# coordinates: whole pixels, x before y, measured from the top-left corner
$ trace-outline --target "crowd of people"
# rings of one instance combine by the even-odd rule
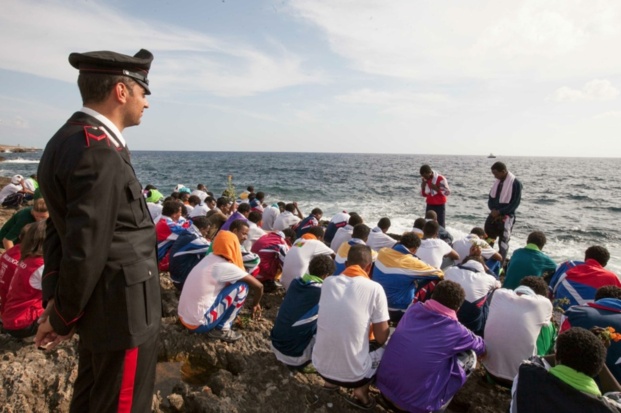
[[[148,75],[154,55],[143,49],[131,56],[109,51],[70,53],[69,64],[79,71],[78,83],[83,105],[51,138],[41,158],[37,175],[27,179],[17,174],[0,192],[0,202],[6,207],[29,206],[19,210],[0,230],[4,252],[0,258],[0,314],[3,332],[20,339],[35,336],[35,346],[51,349],[77,332],[79,336],[79,361],[71,405],[71,411],[149,412],[153,394],[161,312],[159,273],[170,277],[179,291],[178,318],[187,331],[231,343],[243,337],[232,326],[249,296],[252,318],[262,317],[262,295],[284,289],[286,293],[269,338],[276,359],[295,370],[313,368],[325,380],[324,391],[352,390],[345,400],[359,409],[372,409],[377,401],[390,411],[443,412],[480,361],[490,381],[512,388],[511,412],[620,412],[616,398],[621,372],[617,363],[621,354],[621,280],[606,268],[610,255],[604,246],[588,246],[583,261],[555,262],[545,255],[546,234],[535,231],[508,261],[509,244],[522,192],[521,182],[499,161],[492,165],[493,182],[488,199],[489,214],[482,228],[477,226],[463,239],[454,240],[446,228],[446,204],[451,194],[447,179],[428,165],[420,166],[420,194],[427,204],[425,216],[414,220],[411,231],[391,237],[389,217],[382,217],[372,229],[358,213],[342,211],[332,216],[324,231],[322,209],[316,208],[305,216],[296,203],[266,202],[266,194],[251,187],[237,198],[231,186],[218,198],[200,183],[194,190],[179,184],[168,198],[152,184],[143,189],[136,178],[122,131],[139,124],[150,93]],[[555,306],[565,314],[558,324],[553,316]],[[377,400],[368,391],[373,384],[381,391]]]

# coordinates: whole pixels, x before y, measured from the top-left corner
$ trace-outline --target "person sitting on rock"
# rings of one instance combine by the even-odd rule
[[[485,354],[485,344],[482,338],[475,335],[458,321],[456,313],[465,299],[465,292],[459,284],[451,281],[444,280],[439,282],[433,292],[430,300],[412,305],[403,316],[386,347],[377,375],[377,385],[389,407],[416,413],[425,413],[431,411],[440,411],[448,405],[454,395],[465,383],[468,375],[476,368],[477,355]]]
[[[260,257],[259,271],[256,277],[264,286],[264,292],[272,292],[283,286],[276,280],[281,274],[284,261],[287,254],[295,238],[295,233],[290,227],[282,231],[270,232],[258,239],[252,247],[251,251]]]
[[[43,247],[46,231],[46,221],[40,221],[28,225],[24,238],[20,245],[21,258],[10,284],[2,314],[3,330],[12,336],[18,338],[32,337],[36,334],[38,326],[38,319],[43,313],[42,277],[44,268]]]
[[[389,229],[391,225],[390,219],[386,217],[382,217],[378,222],[376,227],[372,229],[370,233],[367,241],[367,245],[377,252],[382,248],[392,248],[398,241],[386,234]]]
[[[439,227],[438,230],[438,238],[450,245],[452,245],[453,240],[453,236],[442,226],[438,222],[436,211],[430,210],[426,211],[425,218],[426,222],[433,221],[437,223]]]
[[[576,413],[590,412],[597,413],[620,413],[621,405],[605,396],[601,392],[620,392],[621,387],[605,366],[606,349],[601,339],[592,332],[579,327],[573,327],[558,336],[555,355],[544,358],[534,357],[521,364],[513,385],[510,413],[544,413],[553,412]],[[593,377],[599,376],[601,391]]]
[[[263,294],[263,287],[261,283],[245,271],[238,237],[230,231],[220,231],[214,240],[212,246],[213,252],[198,263],[192,270],[187,278],[179,300],[178,312],[181,323],[192,332],[199,333],[207,333],[208,337],[229,342],[236,341],[243,336],[239,333],[232,330],[232,326],[247,297],[249,287],[253,292],[252,315],[255,319],[260,317],[261,313],[260,301]]]
[[[542,252],[547,240],[545,234],[540,231],[534,231],[528,235],[526,247],[517,249],[513,253],[509,262],[505,279],[503,285],[504,288],[515,289],[519,284],[522,278],[526,276],[543,276],[548,273],[553,274],[557,267],[555,262]]]
[[[487,237],[483,229],[479,227],[474,227],[465,237],[454,241],[452,245],[453,249],[457,252],[460,257],[458,263],[462,263],[467,256],[471,255],[470,250],[473,245],[479,248],[481,251],[480,256],[481,254],[486,261],[486,265],[491,268],[494,262],[500,263],[502,260],[502,256],[488,244],[485,240]]]
[[[27,207],[20,210],[13,214],[9,220],[5,222],[5,223],[0,230],[0,239],[5,250],[9,250],[19,238],[22,228],[28,224],[39,221],[43,221],[47,219],[49,215],[45,201],[41,197],[40,199],[35,200],[32,207]]]
[[[226,222],[222,225],[221,230],[228,230],[232,223],[237,220],[242,220],[246,222],[248,221],[248,217],[250,213],[251,208],[248,203],[241,203],[237,208],[237,210],[230,215]]]
[[[321,219],[323,215],[323,211],[319,208],[314,208],[309,216],[305,218],[297,225],[296,229],[296,235],[299,239],[303,235],[308,232],[309,229],[315,226],[318,226]]]
[[[204,258],[211,243],[207,238],[211,225],[206,217],[201,216],[197,216],[190,221],[191,225],[182,233],[178,237],[174,242],[170,250],[170,275],[174,285],[180,292],[188,275],[193,268]]]
[[[342,227],[338,228],[330,244],[330,248],[334,251],[338,251],[338,250],[342,244],[348,241],[352,238],[353,229],[356,225],[364,223],[363,218],[359,214],[355,213],[351,213],[348,220],[347,225]]]
[[[335,264],[329,255],[317,255],[310,261],[307,273],[300,278],[296,278],[291,284],[280,307],[270,335],[272,349],[277,359],[286,365],[292,367],[301,368],[311,362],[312,350],[315,340],[319,302],[323,280],[328,276],[334,274]]]
[[[448,265],[443,264],[445,259],[456,261],[459,260],[459,256],[455,250],[448,244],[444,241],[438,238],[440,225],[435,221],[431,220],[426,222],[423,231],[424,235],[420,247],[418,248],[417,255],[421,260],[435,268],[444,268],[449,266],[451,261],[450,260]]]
[[[262,227],[262,213],[257,210],[251,210],[248,216],[248,220],[249,228],[248,239],[242,244],[247,251],[251,251],[254,244],[257,240],[266,234],[266,232]]]
[[[314,256],[321,255],[334,255],[334,251],[332,250],[323,243],[323,228],[318,226],[312,228],[301,238],[295,241],[286,255],[285,260],[283,264],[281,282],[283,287],[287,289],[293,280],[302,276],[307,272],[310,261]]]
[[[349,241],[342,244],[336,254],[334,259],[336,267],[334,274],[338,275],[342,273],[346,267],[347,256],[350,249],[353,245],[366,245],[370,231],[369,227],[364,224],[358,224],[353,228],[352,237]],[[377,254],[373,250],[372,254],[374,262],[375,261]]]
[[[550,289],[554,299],[562,309],[566,309],[573,305],[582,305],[593,301],[597,289],[607,285],[613,285],[621,288],[621,282],[616,274],[604,268],[607,264],[610,258],[610,253],[604,246],[590,246],[585,252],[585,257],[584,262],[574,261],[569,261],[561,264],[554,274],[550,282]]]
[[[324,240],[328,246],[330,245],[335,235],[339,228],[345,227],[348,223],[350,216],[350,214],[345,211],[342,211],[335,214],[331,219],[326,228],[325,233]]]
[[[273,226],[273,230],[281,231],[287,228],[295,228],[303,218],[303,216],[296,202],[293,203],[289,203],[285,205],[285,210],[281,213],[275,218]]]
[[[457,313],[458,320],[465,326],[479,336],[483,336],[483,333],[489,308],[489,299],[494,290],[501,286],[499,281],[492,275],[486,273],[483,258],[480,256],[468,256],[463,263],[458,265],[447,268],[444,273],[444,279],[452,281],[461,285],[465,292],[465,300]]]

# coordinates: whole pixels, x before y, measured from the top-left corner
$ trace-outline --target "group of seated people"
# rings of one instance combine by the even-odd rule
[[[252,318],[261,317],[263,293],[284,289],[286,293],[269,338],[275,358],[296,371],[311,364],[325,381],[324,390],[338,392],[340,388],[352,389],[346,400],[360,409],[370,409],[378,402],[391,411],[442,412],[480,362],[489,381],[512,388],[511,412],[559,411],[555,407],[563,405],[563,411],[617,411],[616,401],[602,392],[621,390],[620,343],[612,332],[621,330],[621,280],[605,268],[611,256],[603,246],[589,246],[583,261],[556,263],[543,253],[546,236],[538,230],[528,235],[526,247],[515,250],[507,266],[479,226],[457,241],[437,221],[434,210],[415,221],[412,230],[398,236],[387,235],[392,222],[385,216],[371,229],[357,213],[338,212],[323,229],[321,209],[315,208],[306,217],[295,203],[265,203],[265,195],[251,187],[236,200],[227,195],[216,198],[201,184],[194,191],[180,184],[166,199],[153,185],[145,188],[144,196],[155,223],[160,271],[169,271],[172,282],[179,291],[178,317],[182,325],[193,333],[204,333],[211,338],[233,343],[243,337],[232,326],[250,293]],[[0,312],[4,331],[18,338],[33,336],[42,310],[41,295],[42,251],[47,213],[43,199],[38,199],[28,208],[18,211],[0,231],[6,252],[0,257]],[[554,324],[553,307],[565,310],[560,323]],[[370,395],[369,386],[374,383],[381,393],[377,399]],[[14,236],[16,222],[22,225]]]

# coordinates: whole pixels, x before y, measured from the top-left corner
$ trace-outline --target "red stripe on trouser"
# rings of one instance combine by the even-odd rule
[[[134,388],[138,356],[138,347],[126,350],[124,360],[122,380],[119,395],[118,413],[130,413],[132,408]]]

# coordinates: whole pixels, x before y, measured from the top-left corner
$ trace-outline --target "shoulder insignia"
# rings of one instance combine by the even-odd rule
[[[110,141],[108,136],[103,128],[96,126],[86,125],[88,126],[84,126],[84,130],[86,142],[86,146],[90,148],[91,140],[99,142],[100,141],[105,140],[109,147],[110,145]]]

